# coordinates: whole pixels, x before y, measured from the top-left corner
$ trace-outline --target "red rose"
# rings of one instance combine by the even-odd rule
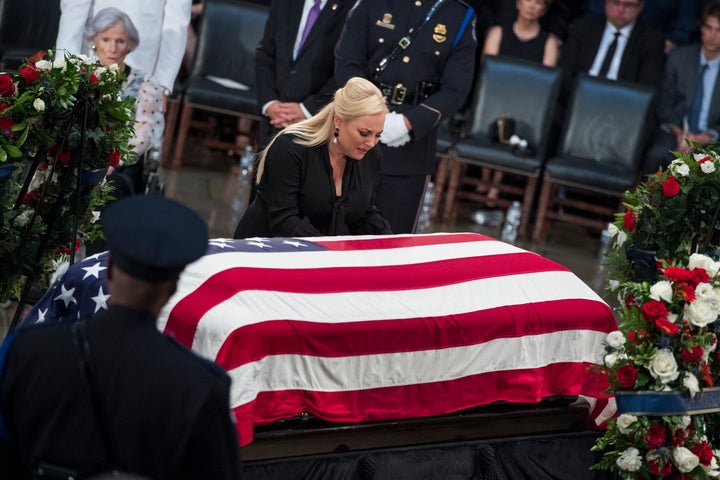
[[[678,446],[684,446],[685,440],[686,440],[688,436],[687,432],[683,429],[678,428],[675,432],[672,437],[672,441],[673,445]]]
[[[95,84],[98,83],[98,79],[96,75],[95,74],[91,74],[89,79],[91,84]]]
[[[679,332],[679,327],[675,324],[669,321],[665,318],[656,318],[654,321],[655,325],[664,333],[668,335],[673,335]]]
[[[680,185],[676,178],[670,177],[663,182],[662,187],[663,194],[667,197],[672,197],[677,195],[680,191]]]
[[[2,112],[9,108],[11,106],[9,103],[5,102],[0,102],[0,112]]]
[[[706,441],[702,441],[702,442],[691,449],[692,453],[693,453],[700,459],[700,463],[707,466],[711,464],[713,458],[713,454],[712,449]]]
[[[66,150],[59,155],[58,160],[61,165],[65,166],[69,165],[70,157],[70,152]]]
[[[688,281],[690,278],[690,272],[686,269],[675,267],[670,266],[665,269],[663,273],[670,281],[675,282],[679,282]]]
[[[9,96],[13,95],[15,91],[15,87],[12,79],[8,74],[0,75],[0,96]]]
[[[632,210],[627,210],[624,216],[624,228],[629,231],[634,231],[636,227],[636,217]]]
[[[668,311],[666,305],[662,302],[655,300],[650,300],[642,305],[642,314],[646,321],[653,323],[657,319],[661,318],[666,319],[668,315]]]
[[[653,475],[663,478],[667,477],[673,471],[673,467],[671,462],[669,461],[661,465],[659,458],[653,460],[649,460],[648,463],[650,471]]]
[[[681,357],[684,363],[694,363],[699,361],[702,357],[703,351],[701,346],[697,345],[687,348],[683,348],[681,351]]]
[[[645,442],[653,448],[657,448],[664,443],[666,434],[663,426],[659,424],[653,424],[648,430],[647,434],[645,436]]]
[[[23,204],[34,208],[39,204],[40,198],[40,193],[38,189],[36,189],[29,192],[26,192],[23,198],[22,202]]]
[[[690,279],[693,284],[696,285],[700,283],[709,283],[711,279],[706,270],[702,268],[695,268],[690,271]]]
[[[623,388],[628,389],[633,388],[635,384],[636,380],[638,376],[638,372],[634,366],[629,364],[626,364],[619,368],[616,373],[616,378],[617,380]]]
[[[12,128],[16,123],[15,121],[10,118],[0,118],[0,130],[6,131],[10,131]]]
[[[20,73],[26,83],[31,85],[35,83],[40,71],[34,64],[30,64],[22,69]]]
[[[109,161],[111,166],[116,166],[119,164],[121,155],[119,150],[115,150],[109,154]]]

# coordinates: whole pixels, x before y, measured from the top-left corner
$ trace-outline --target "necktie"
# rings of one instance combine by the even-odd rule
[[[618,39],[620,35],[619,31],[614,32],[614,38],[609,46],[602,63],[601,67],[597,76],[602,78],[606,77],[615,54],[617,47],[618,43]]]
[[[298,48],[302,47],[313,25],[317,19],[319,15],[320,11],[320,0],[315,0],[314,3],[309,12],[308,15]]]
[[[704,75],[708,68],[708,64],[703,64],[700,68],[696,89],[696,93],[688,115],[688,128],[691,133],[697,133],[700,131],[699,124],[700,114],[704,93]]]

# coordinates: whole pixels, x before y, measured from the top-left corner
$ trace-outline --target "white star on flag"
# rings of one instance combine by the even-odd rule
[[[99,273],[107,268],[107,267],[102,266],[100,262],[92,265],[88,267],[83,267],[83,270],[87,273],[83,276],[83,280],[87,279],[90,275],[97,279],[99,278]]]
[[[77,304],[77,300],[73,296],[75,289],[74,287],[70,289],[66,289],[64,283],[61,287],[61,294],[54,298],[55,302],[56,301],[60,300],[64,302],[66,309],[71,302]]]
[[[299,241],[294,241],[286,240],[282,243],[285,244],[293,246],[297,248],[302,247],[307,247],[307,244],[304,243]]]
[[[95,303],[95,308],[94,313],[97,313],[101,309],[108,310],[107,301],[111,295],[109,294],[105,294],[102,287],[100,285],[99,290],[97,295],[91,298]]]

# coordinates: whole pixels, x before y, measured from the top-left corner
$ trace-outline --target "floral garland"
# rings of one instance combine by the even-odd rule
[[[56,266],[83,243],[102,236],[96,222],[100,208],[111,198],[111,191],[103,179],[107,167],[122,162],[133,163],[134,155],[129,140],[133,137],[134,99],[121,97],[124,75],[115,65],[107,68],[83,55],[50,51],[40,52],[28,60],[17,74],[0,74],[0,259],[0,301],[13,297],[20,298],[22,286],[29,280],[45,287]]]
[[[609,226],[612,242],[607,258],[610,291],[616,294],[620,304],[617,310],[619,330],[608,334],[604,362],[621,414],[608,422],[608,429],[592,449],[605,452],[600,462],[592,468],[615,471],[624,479],[674,478],[684,480],[720,477],[720,452],[712,449],[712,439],[707,424],[713,417],[661,411],[669,397],[656,395],[657,403],[647,403],[655,391],[665,395],[677,393],[685,406],[710,398],[706,390],[720,385],[720,360],[717,345],[720,328],[720,264],[717,260],[716,209],[720,209],[720,156],[712,149],[695,145],[695,154],[678,154],[666,170],[660,170],[625,195],[626,210]],[[621,411],[621,398],[640,398],[641,411]],[[720,412],[720,401],[712,406]]]

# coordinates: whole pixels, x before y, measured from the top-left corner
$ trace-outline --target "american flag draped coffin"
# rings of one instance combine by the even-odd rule
[[[602,397],[608,381],[591,366],[600,362],[607,333],[617,329],[611,309],[591,289],[563,266],[530,252],[476,233],[388,236],[211,240],[207,255],[189,266],[181,277],[178,291],[162,312],[158,327],[227,370],[233,380],[231,404],[236,417],[241,446],[252,442],[253,427],[308,412],[323,419],[339,422],[397,419],[438,415],[498,401],[536,402],[545,397],[560,395]],[[61,277],[25,321],[73,316],[102,308],[106,299],[101,255],[87,259],[72,270],[86,272],[76,279]]]

